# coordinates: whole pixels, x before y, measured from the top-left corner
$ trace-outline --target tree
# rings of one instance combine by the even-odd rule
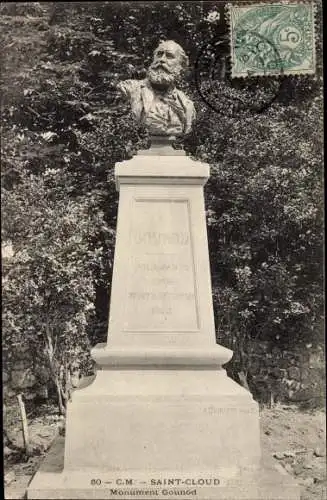
[[[89,196],[83,196],[82,200],[70,199],[64,187],[58,188],[63,171],[49,167],[42,175],[22,174],[20,182],[10,196],[4,199],[4,207],[15,232],[6,231],[14,243],[14,253],[4,277],[3,288],[3,295],[6,306],[3,317],[4,334],[3,339],[6,364],[11,363],[15,351],[27,347],[34,355],[34,366],[48,366],[52,380],[57,390],[60,411],[64,412],[64,405],[69,395],[69,374],[73,369],[76,362],[89,364],[88,352],[89,344],[87,333],[87,326],[94,311],[95,288],[94,271],[102,257],[103,248],[95,240],[91,248],[89,238],[106,228],[102,214],[94,210],[97,202]]]

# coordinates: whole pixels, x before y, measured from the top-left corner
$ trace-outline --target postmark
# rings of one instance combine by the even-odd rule
[[[230,41],[231,73],[232,77],[264,76],[284,74],[289,75],[315,74],[315,54],[314,3],[293,3],[279,3],[242,5],[228,4],[227,9],[230,31]],[[279,57],[275,58],[278,52]]]
[[[222,67],[226,62],[226,58],[222,57],[222,41],[213,39],[205,43],[198,53],[195,65],[195,84],[198,94],[206,105],[218,114],[237,115],[243,112],[249,112],[260,113],[265,111],[275,100],[278,96],[285,82],[281,58],[278,50],[271,41],[267,40],[264,36],[251,32],[251,39],[256,41],[252,44],[251,53],[260,59],[264,69],[262,74],[265,74],[266,69],[262,57],[262,46],[265,46],[271,55],[274,67],[279,68],[279,73],[274,78],[266,79],[259,84],[260,91],[258,92],[256,88],[255,81],[256,77],[249,71],[246,79],[233,79],[227,70],[222,78]],[[235,81],[242,82],[235,86]],[[251,52],[249,47],[246,52]]]

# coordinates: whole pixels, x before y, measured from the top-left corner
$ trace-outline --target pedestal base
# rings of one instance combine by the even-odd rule
[[[289,475],[278,470],[274,463],[263,464],[254,472],[250,473],[244,470],[242,474],[236,478],[230,479],[223,479],[218,470],[211,472],[187,474],[174,472],[161,475],[156,472],[151,475],[152,470],[145,474],[137,474],[131,471],[122,471],[118,474],[106,474],[95,471],[63,471],[64,449],[64,438],[60,437],[55,442],[37,473],[32,480],[28,490],[27,498],[36,500],[41,499],[113,499],[123,499],[136,498],[140,500],[153,499],[161,500],[169,498],[175,500],[183,500],[192,498],[196,500],[300,500],[300,490]],[[173,484],[162,484],[165,480]]]
[[[198,500],[238,499],[243,500],[268,499],[299,500],[298,490],[287,476],[282,476],[272,468],[263,468],[260,458],[260,448],[258,407],[248,392],[226,376],[225,370],[197,368],[187,369],[175,368],[149,369],[102,370],[98,372],[95,382],[82,390],[76,391],[68,408],[64,468],[58,457],[63,454],[63,442],[58,441],[40,470],[34,477],[28,490],[28,499],[54,498],[123,499],[136,497],[140,499],[179,499],[194,498]]]
[[[247,391],[227,377],[225,370],[197,368],[168,368],[156,369],[143,367],[135,369],[100,370],[93,385],[74,393],[73,400],[68,409],[66,432],[65,469],[74,470],[95,469],[104,473],[124,471],[156,471],[161,474],[167,471],[185,471],[190,472],[223,469],[232,470],[236,476],[240,467],[258,465],[260,458],[260,444],[258,406]]]

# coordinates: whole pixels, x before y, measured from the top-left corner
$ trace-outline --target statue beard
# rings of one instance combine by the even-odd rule
[[[155,87],[166,89],[174,87],[180,77],[181,71],[179,65],[172,69],[168,67],[161,63],[152,63],[148,69],[147,73],[147,77],[151,84]]]

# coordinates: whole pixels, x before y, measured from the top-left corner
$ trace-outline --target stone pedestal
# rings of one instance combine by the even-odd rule
[[[245,499],[298,499],[298,492],[292,483],[263,468],[261,464],[258,407],[250,393],[228,378],[222,366],[232,358],[232,351],[216,345],[203,192],[203,187],[209,176],[209,165],[192,160],[183,153],[161,145],[140,153],[131,160],[117,165],[115,171],[117,186],[120,194],[108,338],[107,344],[96,346],[92,354],[99,368],[95,381],[86,388],[76,391],[68,408],[63,471],[39,470],[29,487],[28,498],[144,498]]]

